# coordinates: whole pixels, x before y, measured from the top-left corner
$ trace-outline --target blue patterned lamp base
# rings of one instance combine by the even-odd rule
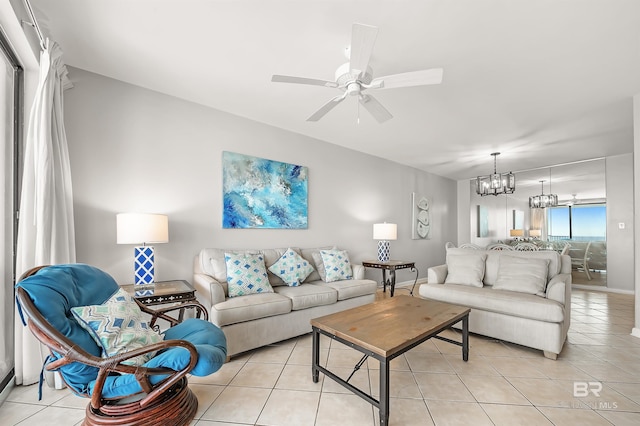
[[[144,285],[153,284],[155,276],[154,259],[154,248],[151,246],[140,246],[134,248],[134,283],[137,285]]]
[[[146,287],[143,285],[139,285],[140,289],[136,289],[135,292],[135,296],[138,297],[142,297],[153,296],[155,291],[155,286]]]
[[[385,262],[389,261],[390,257],[390,245],[389,241],[385,240],[380,240],[378,243],[378,260],[381,262]]]

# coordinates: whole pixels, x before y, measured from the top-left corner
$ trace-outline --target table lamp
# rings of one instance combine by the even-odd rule
[[[390,257],[390,245],[389,240],[397,240],[397,224],[389,223],[382,223],[374,224],[373,229],[373,240],[379,240],[378,245],[378,260],[381,262],[385,262],[389,261]]]
[[[134,284],[139,285],[145,285],[154,283],[155,279],[154,251],[154,247],[146,244],[157,243],[166,243],[169,241],[168,236],[168,216],[159,214],[133,213],[122,213],[117,215],[117,244],[138,244],[134,249]]]
[[[539,229],[530,229],[529,232],[529,236],[533,238],[540,238],[541,236],[541,230]]]

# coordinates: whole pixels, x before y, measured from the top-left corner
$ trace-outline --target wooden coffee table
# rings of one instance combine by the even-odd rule
[[[440,302],[401,295],[311,320],[313,341],[312,356],[312,379],[317,384],[321,372],[379,409],[380,413],[380,424],[384,426],[388,425],[389,415],[389,371],[390,361],[416,346],[433,337],[462,347],[462,359],[468,361],[468,322],[469,308]],[[356,365],[350,377],[346,381],[320,365],[320,333],[363,353],[363,357]],[[380,400],[375,398],[349,383],[349,379],[364,363],[369,356],[380,361]],[[462,343],[438,335],[440,332],[462,320]]]

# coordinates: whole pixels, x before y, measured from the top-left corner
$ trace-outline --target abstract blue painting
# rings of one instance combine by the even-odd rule
[[[308,171],[307,167],[224,151],[222,160],[223,176],[223,228],[305,229],[308,225]]]

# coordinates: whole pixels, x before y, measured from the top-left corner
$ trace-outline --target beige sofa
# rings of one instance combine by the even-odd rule
[[[193,281],[198,299],[209,309],[211,321],[222,329],[227,339],[227,354],[232,356],[259,347],[311,332],[310,319],[373,302],[378,284],[372,280],[364,279],[364,266],[351,264],[353,279],[328,282],[322,281],[317,264],[320,248],[308,249],[293,248],[316,269],[297,287],[287,286],[281,279],[269,272],[268,277],[274,292],[239,296],[229,298],[228,291],[225,252],[262,254],[267,268],[277,261],[288,249],[240,250],[228,250],[212,248],[205,248],[194,258],[194,272]]]
[[[470,307],[469,331],[479,334],[542,350],[546,358],[555,359],[562,349],[570,324],[571,298],[571,258],[553,251],[524,252],[451,248],[447,250],[447,264],[433,267],[428,269],[428,283],[420,286],[419,293],[422,297]]]

